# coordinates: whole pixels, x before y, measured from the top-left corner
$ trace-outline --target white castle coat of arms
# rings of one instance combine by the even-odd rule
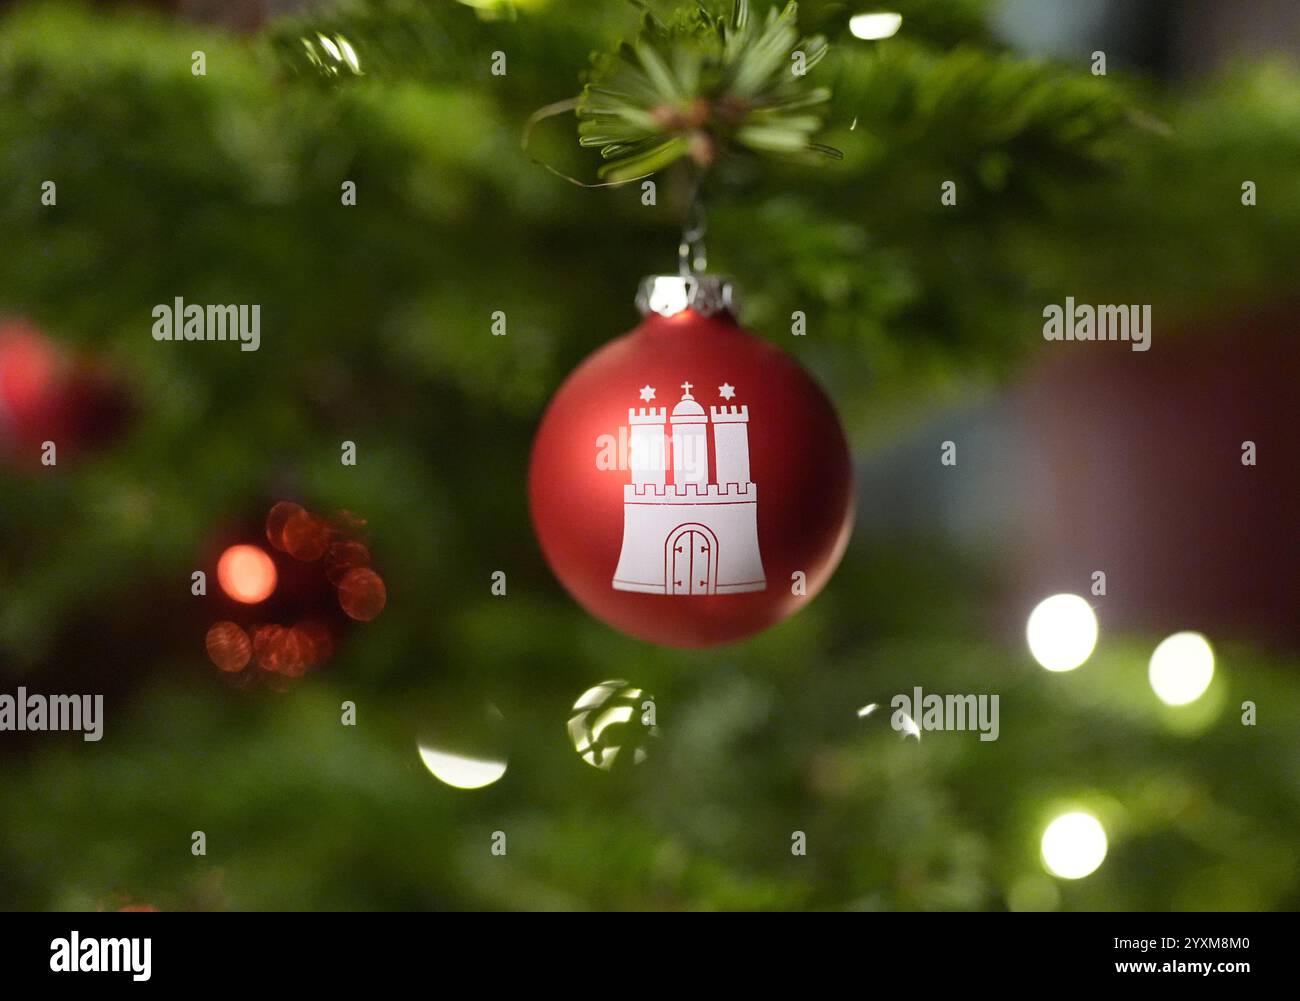
[[[748,436],[748,406],[711,406],[708,415],[691,394],[692,384],[684,381],[682,397],[668,416],[667,408],[629,408],[631,482],[624,487],[624,532],[620,558],[612,582],[613,589],[653,594],[686,595],[732,594],[765,590],[765,578],[757,537],[757,488],[750,475]],[[718,387],[721,399],[732,400],[735,389],[728,384]],[[655,390],[648,385],[639,392],[644,402],[654,400]],[[710,482],[710,429],[713,437],[714,482]],[[671,439],[665,435],[666,424],[671,425]],[[671,464],[672,484],[666,481]]]

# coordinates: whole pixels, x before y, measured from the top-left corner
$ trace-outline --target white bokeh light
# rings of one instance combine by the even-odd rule
[[[1214,653],[1208,641],[1202,634],[1194,632],[1179,632],[1168,637],[1156,647],[1149,661],[1149,678],[1151,686],[1158,698],[1168,705],[1180,706],[1196,701],[1207,689],[1214,674]]]
[[[477,707],[451,702],[440,707],[417,736],[417,747],[422,763],[433,776],[445,785],[462,790],[478,790],[494,784],[504,776],[508,767],[508,757],[503,729],[504,719],[499,709],[489,702]]]
[[[1057,672],[1073,670],[1086,661],[1095,647],[1098,634],[1098,622],[1090,605],[1081,597],[1071,594],[1057,594],[1045,599],[1034,608],[1028,620],[1026,634],[1030,650],[1036,661],[1047,670]]]
[[[878,40],[892,37],[900,28],[903,18],[899,13],[882,11],[854,15],[849,22],[850,32],[857,38],[865,40]]]
[[[1107,838],[1101,823],[1089,813],[1078,811],[1060,815],[1048,825],[1041,838],[1041,852],[1044,865],[1049,873],[1065,879],[1080,879],[1094,872],[1101,864],[1107,853]]]
[[[483,788],[496,782],[504,775],[507,769],[507,762],[501,759],[493,760],[472,757],[451,752],[442,751],[421,743],[418,748],[422,762],[432,775],[447,785],[461,790],[473,790]]]

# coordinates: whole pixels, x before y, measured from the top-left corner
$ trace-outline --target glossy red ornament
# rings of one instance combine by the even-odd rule
[[[133,411],[123,385],[112,373],[90,358],[65,353],[44,333],[22,320],[0,321],[0,460],[27,467],[40,467],[44,442],[55,442],[59,460],[87,449],[108,444],[124,429]]]
[[[548,562],[565,588],[590,614],[633,636],[668,646],[704,647],[750,636],[792,615],[825,585],[842,556],[851,529],[853,494],[851,463],[843,430],[830,402],[800,366],[774,345],[745,332],[731,316],[729,289],[715,281],[688,296],[663,278],[659,290],[645,284],[640,299],[647,317],[640,326],[596,351],[567,379],[550,402],[534,441],[530,472],[530,504],[536,533]]]

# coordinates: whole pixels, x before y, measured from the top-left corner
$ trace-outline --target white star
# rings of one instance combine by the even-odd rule
[[[733,398],[735,394],[735,388],[728,383],[725,383],[718,387],[720,396],[724,399],[729,400]]]
[[[648,384],[639,391],[641,400],[647,402],[652,401],[655,397],[655,389]]]

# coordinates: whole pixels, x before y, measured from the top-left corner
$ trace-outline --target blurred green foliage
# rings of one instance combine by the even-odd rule
[[[1295,668],[1248,647],[1222,649],[1215,715],[1189,733],[1152,706],[1140,637],[1108,640],[1085,671],[1059,678],[1032,667],[1018,635],[989,634],[984,599],[999,572],[917,539],[856,539],[831,589],[792,621],[743,645],[702,654],[650,649],[590,621],[561,594],[531,541],[522,482],[531,433],[547,395],[585,354],[634,322],[630,301],[638,276],[671,268],[689,184],[684,172],[663,174],[658,205],[643,206],[638,187],[580,191],[537,167],[519,145],[530,112],[578,93],[591,58],[636,33],[637,7],[534,2],[494,17],[461,3],[368,0],[277,22],[248,39],[131,12],[31,4],[0,24],[0,309],[115,364],[143,410],[121,442],[47,476],[0,469],[0,663],[6,690],[110,691],[104,742],[52,737],[5,755],[0,781],[0,905],[98,907],[116,890],[170,908],[638,907],[1001,908],[1015,898],[1063,908],[1296,908],[1300,899],[1293,845],[1300,808]],[[833,42],[810,76],[832,90],[827,138],[846,158],[817,168],[736,158],[719,163],[707,182],[711,261],[748,291],[748,324],[775,337],[801,308],[813,333],[794,348],[842,408],[856,451],[870,455],[943,407],[988,392],[1014,371],[1037,336],[1041,304],[1064,296],[1153,303],[1171,323],[1293,292],[1300,201],[1300,74],[1283,63],[1250,67],[1186,94],[1013,56],[990,42],[979,2],[903,2],[904,32],[882,45],[849,38],[843,4],[804,3],[801,27]],[[187,580],[219,530],[252,520],[282,496],[366,515],[390,607],[293,693],[226,691],[204,659]],[[648,763],[623,777],[583,765],[563,736],[568,707],[589,684],[621,675],[657,693],[663,738]],[[418,762],[413,736],[430,706],[499,704],[511,726],[510,772],[492,789],[462,794],[437,785]],[[918,684],[929,690],[1002,692],[1003,738],[986,746],[969,734],[928,734],[920,745],[854,716],[855,707]],[[1095,877],[1054,887],[1040,872],[1035,840],[1054,802],[1083,797],[1107,822],[1113,852]],[[150,308],[179,295],[190,301],[262,303],[262,350],[152,342]],[[570,174],[596,171],[569,122],[539,128],[532,154]],[[1271,707],[1256,729],[1236,726],[1234,706],[1247,696]],[[349,43],[357,66],[332,72],[321,36]],[[1239,186],[1254,179],[1267,210],[1241,212]],[[361,465],[339,467],[338,441],[359,441]],[[360,725],[340,728],[337,705],[356,700]],[[39,205],[43,180],[58,181],[57,212]],[[488,595],[494,569],[509,573],[509,598]],[[487,853],[492,830],[509,832],[507,858]],[[511,317],[506,339],[488,335],[494,309]],[[809,856],[790,856],[791,831],[808,832]],[[208,857],[188,853],[194,829],[208,832]],[[357,207],[339,204],[343,180],[357,183]],[[939,204],[942,181],[957,182],[957,206]],[[492,52],[508,53],[507,75],[490,75]],[[191,52],[202,49],[208,75],[191,75]]]

